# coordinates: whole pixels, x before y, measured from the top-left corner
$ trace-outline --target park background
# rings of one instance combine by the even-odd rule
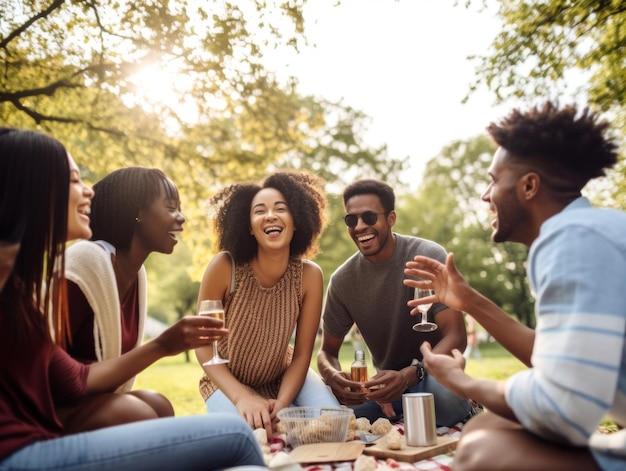
[[[614,123],[614,135],[623,153],[626,131],[626,13],[620,1],[512,0],[314,0],[241,0],[233,3],[220,0],[31,0],[4,0],[0,5],[0,122],[4,125],[43,130],[65,143],[90,184],[121,166],[141,165],[161,168],[178,184],[187,221],[180,242],[171,256],[151,255],[146,263],[149,279],[149,315],[166,324],[194,312],[201,273],[216,250],[205,203],[217,189],[234,182],[259,179],[280,167],[310,170],[327,180],[328,224],[320,241],[321,253],[315,260],[324,269],[326,283],[333,270],[356,250],[342,223],[341,189],[358,177],[377,177],[391,184],[397,192],[397,232],[433,239],[455,254],[458,267],[476,288],[528,326],[534,326],[533,300],[525,278],[526,248],[518,245],[491,243],[487,207],[478,197],[487,184],[486,171],[494,149],[483,129],[516,106],[529,107],[549,98],[564,103],[586,104]],[[601,181],[590,184],[584,191],[597,205],[626,209],[625,170],[623,157],[616,169]],[[200,366],[182,356],[161,361],[139,377],[139,385],[160,367],[166,382],[195,393]],[[504,365],[479,375],[510,371]],[[175,372],[195,368],[179,379]]]
[[[170,399],[178,416],[206,413],[206,409],[198,388],[200,378],[204,372],[192,353],[190,363],[184,354],[165,358],[160,360],[138,375],[134,387],[138,389],[152,389],[160,392]],[[503,380],[512,374],[525,368],[523,364],[513,357],[495,342],[485,342],[480,345],[482,360],[469,359],[465,370],[472,376],[486,379]],[[349,371],[350,365],[354,359],[354,351],[352,343],[349,338],[341,348],[339,357],[343,371]],[[374,371],[369,354],[366,354],[370,375],[374,375]],[[314,355],[310,366],[317,372],[317,368]],[[319,338],[315,345],[316,352],[319,347]]]

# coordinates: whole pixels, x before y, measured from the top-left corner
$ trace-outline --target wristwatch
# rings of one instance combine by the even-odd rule
[[[416,374],[418,381],[418,383],[422,381],[425,377],[427,373],[424,366],[422,362],[416,359],[413,359],[411,365],[416,367]]]

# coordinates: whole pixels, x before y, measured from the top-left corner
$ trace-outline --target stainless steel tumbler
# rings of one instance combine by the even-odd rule
[[[435,445],[437,441],[435,413],[434,398],[432,393],[409,393],[403,394],[402,399],[404,419],[404,428],[407,446],[423,447]]]

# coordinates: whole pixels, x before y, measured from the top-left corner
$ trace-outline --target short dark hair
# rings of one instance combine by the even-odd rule
[[[365,194],[373,194],[378,196],[386,213],[392,212],[395,208],[395,196],[394,191],[390,185],[382,181],[374,179],[361,179],[350,184],[343,190],[343,198],[344,208],[346,205],[348,200],[354,196]]]
[[[296,228],[290,246],[290,256],[311,258],[319,252],[318,241],[326,221],[325,211],[327,200],[323,189],[324,181],[315,175],[303,171],[285,170],[270,175],[261,184],[253,183],[242,183],[230,185],[213,196],[209,203],[215,210],[214,225],[218,238],[218,246],[220,250],[228,251],[238,263],[251,261],[258,251],[257,241],[250,233],[250,207],[255,195],[263,188],[273,188],[281,192],[285,198]]]
[[[95,193],[91,205],[90,226],[92,230],[92,240],[104,240],[110,243],[118,249],[125,249],[130,245],[136,224],[136,219],[140,211],[148,208],[160,196],[162,188],[167,198],[174,201],[180,201],[178,191],[176,187],[161,169],[136,166],[119,169],[111,173],[95,184],[93,188]]]
[[[599,121],[597,115],[585,107],[580,113],[575,105],[568,105],[561,108],[548,100],[541,106],[536,106],[525,112],[515,109],[506,117],[497,123],[493,122],[486,129],[496,144],[508,151],[512,156],[520,161],[537,167],[545,172],[546,176],[554,175],[570,190],[580,191],[589,180],[605,175],[605,169],[611,168],[617,161],[617,146],[611,137],[606,135],[609,129],[609,122]]]

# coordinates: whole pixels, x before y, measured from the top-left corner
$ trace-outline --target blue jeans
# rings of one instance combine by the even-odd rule
[[[621,471],[626,469],[626,456],[609,455],[590,448],[592,455],[597,463],[603,471]]]
[[[428,375],[416,385],[407,389],[404,393],[427,392],[432,393],[434,397],[436,421],[438,427],[445,426],[450,427],[465,419],[474,412],[470,402],[460,398],[441,385],[431,376]],[[372,422],[379,418],[383,417],[387,418],[378,404],[374,401],[366,401],[365,403],[350,407],[354,410],[356,417],[366,417]],[[392,403],[394,409],[397,415],[388,419],[393,421],[403,421],[402,397]]]
[[[93,471],[113,470],[117,471],[194,470],[218,470],[230,467],[248,465],[265,466],[262,454],[250,427],[240,418],[225,414],[203,415],[154,419],[101,429],[32,443],[18,450],[0,462],[0,471],[11,470],[52,470]]]
[[[341,407],[334,395],[317,374],[309,367],[304,384],[295,398],[291,406],[307,407]],[[240,415],[235,406],[222,391],[218,389],[205,402],[207,412],[211,414],[220,412]]]

